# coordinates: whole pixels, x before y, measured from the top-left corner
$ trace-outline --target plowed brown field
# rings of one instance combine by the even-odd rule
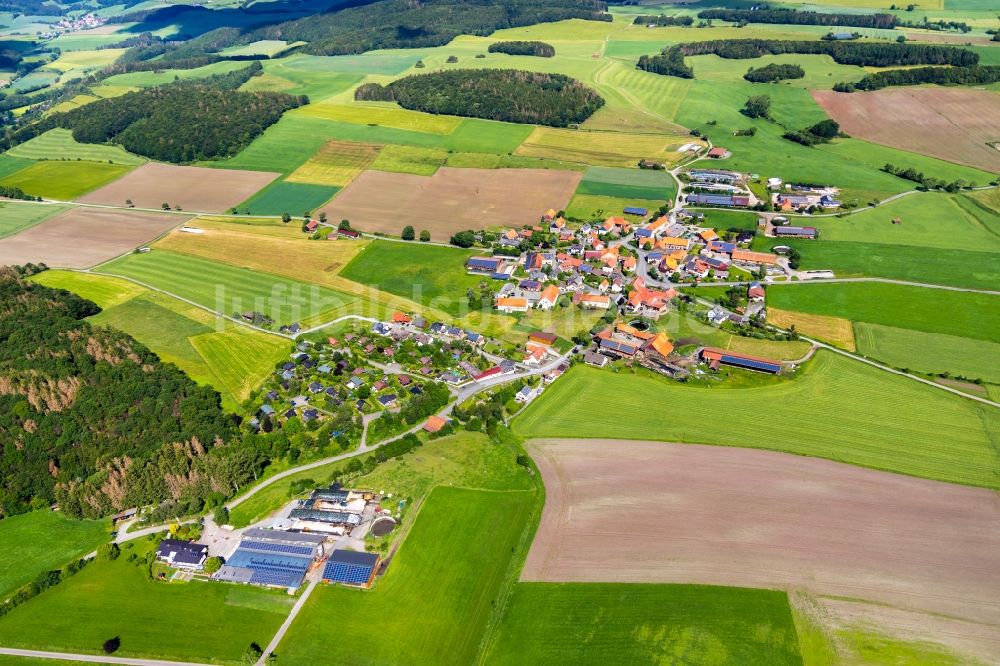
[[[751,449],[612,440],[535,440],[528,445],[546,483],[546,506],[522,574],[523,581],[697,583],[800,590],[819,596],[864,600],[921,618],[929,630],[940,617],[975,626],[981,636],[978,653],[1000,653],[1000,498],[995,492],[880,472],[819,459]]]
[[[839,93],[827,90],[815,90],[811,94],[830,116],[851,136],[881,144],[983,169],[992,173],[1000,171],[1000,151],[988,144],[1000,141],[1000,94],[988,91],[953,88],[931,88],[905,87],[869,92]]]

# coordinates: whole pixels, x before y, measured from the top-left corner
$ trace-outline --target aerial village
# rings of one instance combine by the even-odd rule
[[[679,344],[653,325],[673,309],[681,309],[709,325],[742,335],[789,335],[766,325],[766,285],[776,279],[831,277],[831,272],[797,271],[788,247],[779,245],[782,237],[818,239],[816,228],[791,226],[781,213],[837,209],[836,188],[787,185],[776,179],[767,180],[773,211],[760,214],[756,231],[707,227],[704,208],[753,208],[760,202],[747,187],[748,174],[699,168],[682,173],[682,204],[673,210],[629,208],[600,222],[571,225],[558,210],[544,211],[537,224],[476,234],[478,244],[493,251],[468,258],[464,268],[469,274],[482,277],[488,307],[515,317],[532,310],[574,308],[603,314],[585,339],[563,340],[552,331],[532,330],[516,349],[471,330],[397,310],[388,320],[357,320],[323,339],[302,339],[251,400],[245,427],[261,432],[307,428],[343,450],[421,432],[431,438],[450,433],[464,416],[443,408],[451,399],[507,386],[502,413],[508,418],[532,401],[577,361],[600,369],[610,364],[639,366],[683,382],[714,376],[722,368],[773,375],[795,370],[795,364],[702,345]],[[281,511],[241,530],[208,522],[198,539],[167,538],[158,546],[157,561],[174,576],[203,577],[219,582],[267,586],[294,592],[307,580],[368,588],[385,565],[371,538],[389,536],[406,505],[384,490],[347,489],[335,484],[287,504]],[[681,289],[707,283],[729,285],[725,304],[709,303]],[[753,251],[750,247],[757,234],[775,238],[774,252]],[[296,336],[302,329],[296,322],[281,329]],[[259,314],[239,314],[253,322]],[[331,238],[355,238],[340,232]]]

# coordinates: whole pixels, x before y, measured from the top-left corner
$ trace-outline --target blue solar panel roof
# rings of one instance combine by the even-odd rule
[[[289,545],[285,544],[243,540],[239,547],[249,549],[260,551],[279,553],[284,553],[293,555],[312,556],[314,549],[310,547]]]

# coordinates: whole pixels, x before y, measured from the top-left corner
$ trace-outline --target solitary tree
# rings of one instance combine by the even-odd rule
[[[474,232],[470,230],[466,230],[457,233],[452,236],[450,240],[451,244],[464,248],[472,247],[475,242],[475,237]]]
[[[120,553],[119,547],[115,542],[108,543],[102,544],[97,548],[96,554],[98,559],[107,560],[116,560]]]
[[[107,640],[103,643],[103,651],[107,654],[112,654],[118,650],[121,642],[119,637],[116,636]]]
[[[320,212],[319,219],[320,222],[325,224],[327,221],[327,214],[324,212]]]
[[[214,522],[218,525],[223,525],[228,524],[230,517],[228,509],[223,505],[215,509],[213,516]]]
[[[408,225],[403,228],[401,238],[406,241],[411,241],[415,239],[415,232],[413,226]]]
[[[422,230],[419,237],[421,242],[429,242],[431,239],[430,231],[426,230]]]
[[[346,219],[342,219],[338,225],[338,230],[350,230],[351,226],[350,221]]]
[[[130,208],[134,207],[133,201],[130,199],[126,199],[126,206]]]
[[[165,211],[170,210],[170,205],[167,203],[165,202],[161,204],[161,208]]]
[[[243,656],[243,662],[246,664],[254,664],[259,660],[263,653],[262,648],[255,642],[249,645]]]
[[[770,117],[769,113],[771,101],[769,95],[759,95],[748,98],[741,112],[745,115],[751,118],[764,118],[766,119]]]
[[[283,212],[281,218],[283,223],[288,223],[291,221],[291,217],[289,213],[287,212]]]
[[[222,561],[220,557],[215,556],[207,559],[203,565],[203,569],[205,573],[212,574],[216,572],[220,569],[222,565]]]

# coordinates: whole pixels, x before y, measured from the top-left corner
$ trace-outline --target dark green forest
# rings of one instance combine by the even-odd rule
[[[958,67],[968,67],[978,64],[979,55],[969,50],[947,46],[886,42],[778,40],[745,39],[741,40],[718,40],[680,44],[667,47],[660,54],[640,56],[637,68],[655,73],[693,79],[693,70],[685,64],[684,57],[689,56],[714,54],[727,59],[749,59],[769,55],[778,55],[788,53],[829,55],[839,64],[882,67],[914,65],[950,65]]]
[[[405,108],[432,113],[481,118],[502,121],[563,127],[582,122],[604,105],[604,99],[590,88],[567,76],[514,70],[453,70],[405,77],[384,86],[369,83],[357,90],[357,99],[395,101]]]
[[[492,53],[502,53],[510,55],[517,55],[543,57],[555,57],[555,48],[548,44],[540,41],[503,41],[493,43],[488,47],[488,51]]]
[[[0,267],[0,439],[3,448],[0,476],[0,515],[11,515],[57,501],[67,515],[98,517],[130,505],[204,495],[215,490],[230,493],[254,473],[252,461],[241,459],[237,450],[224,444],[236,433],[234,425],[221,409],[218,394],[193,382],[173,366],[161,364],[154,354],[125,334],[80,321],[100,310],[95,304],[65,291],[50,289],[24,280],[19,269]]]
[[[1000,81],[1000,65],[977,65],[968,67],[924,67],[905,69],[890,70],[869,74],[854,83],[846,82],[836,83],[833,89],[839,92],[851,92],[857,90],[876,90],[891,86],[904,86],[925,84],[950,85],[982,85]]]
[[[784,64],[772,63],[760,68],[750,68],[743,78],[748,81],[755,83],[761,83],[804,78],[805,73],[802,67],[796,64]]]
[[[678,26],[689,26],[693,24],[693,18],[689,16],[670,16],[661,14],[659,15],[644,15],[636,16],[633,22],[636,25],[654,25],[659,27]]]
[[[167,162],[180,163],[233,156],[279,119],[285,111],[308,102],[306,98],[281,93],[236,91],[238,86],[260,70],[260,63],[255,63],[245,69],[196,81],[180,81],[97,101],[64,113],[59,113],[21,129],[6,138],[4,148],[20,143],[54,127],[70,128],[76,140],[85,143],[115,143],[136,154]]]
[[[893,29],[897,23],[897,18],[891,14],[862,14],[832,13],[786,9],[710,9],[699,12],[698,18],[721,20],[740,23],[785,24],[802,25],[843,26],[888,29]]]

